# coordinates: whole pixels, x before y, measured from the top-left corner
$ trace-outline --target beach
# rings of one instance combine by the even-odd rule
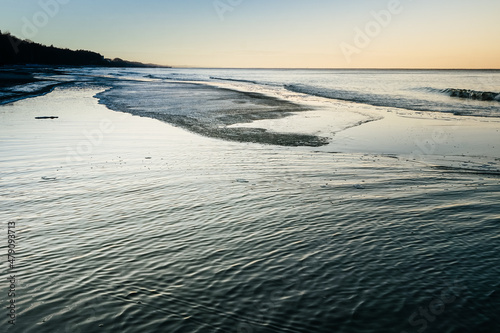
[[[491,331],[498,326],[499,225],[498,202],[500,195],[500,117],[485,117],[483,113],[498,111],[495,102],[463,101],[436,96],[441,112],[410,110],[401,105],[381,106],[366,97],[363,103],[323,97],[324,90],[316,89],[314,95],[285,89],[288,74],[253,71],[240,76],[251,82],[220,80],[203,81],[203,75],[234,79],[241,72],[201,70],[70,69],[63,74],[50,74],[51,89],[0,106],[1,206],[5,222],[16,221],[17,324],[7,332],[415,332],[425,327],[425,332]],[[482,116],[456,115],[446,109],[456,101],[456,110],[471,110]],[[0,284],[0,292],[7,294],[8,285]],[[272,85],[268,76],[284,84]],[[292,79],[311,74],[299,72]],[[57,119],[34,119],[55,115]],[[264,84],[254,77],[266,77]]]

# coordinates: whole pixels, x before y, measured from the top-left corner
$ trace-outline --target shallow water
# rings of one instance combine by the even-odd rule
[[[93,97],[100,89],[57,89],[48,95],[0,107],[1,205],[4,238],[7,220],[17,222],[18,314],[16,327],[1,326],[9,332],[418,332],[493,332],[498,327],[499,291],[500,180],[496,173],[481,173],[461,167],[446,169],[394,155],[326,152],[304,147],[293,148],[216,140],[196,135],[156,120],[110,111]],[[34,120],[39,115],[58,115],[58,120]],[[7,294],[7,283],[1,283],[0,293]]]

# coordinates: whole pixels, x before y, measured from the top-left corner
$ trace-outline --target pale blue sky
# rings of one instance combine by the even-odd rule
[[[131,60],[178,66],[227,67],[328,67],[332,68],[355,67],[500,68],[500,1],[496,0],[419,0],[400,0],[400,12],[392,15],[386,26],[379,25],[371,13],[388,10],[390,1],[370,0],[353,1],[319,0],[146,0],[140,1],[122,0],[0,0],[0,29],[42,43],[56,46],[97,51],[110,58],[119,57]],[[373,29],[367,39],[359,38],[359,29],[366,32],[367,26]]]

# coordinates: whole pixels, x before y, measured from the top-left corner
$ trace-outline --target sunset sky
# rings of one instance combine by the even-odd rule
[[[128,60],[176,66],[211,67],[335,68],[500,68],[500,0],[396,0],[386,1],[371,0],[349,1],[327,0],[161,0],[0,0],[0,31],[8,31],[21,38],[59,47],[94,50],[109,58],[121,57]]]

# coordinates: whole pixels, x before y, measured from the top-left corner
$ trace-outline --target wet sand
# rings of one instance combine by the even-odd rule
[[[243,92],[194,83],[163,83],[129,81],[131,82],[114,82],[112,88],[96,95],[100,102],[113,110],[158,119],[202,135],[226,140],[270,144],[285,146],[309,146],[316,147],[328,144],[328,138],[306,133],[289,133],[269,130],[255,127],[251,128],[231,127],[230,125],[250,122],[263,119],[280,119],[288,117],[294,113],[307,111],[312,108],[262,94],[249,92]],[[136,98],[129,97],[136,94]]]

